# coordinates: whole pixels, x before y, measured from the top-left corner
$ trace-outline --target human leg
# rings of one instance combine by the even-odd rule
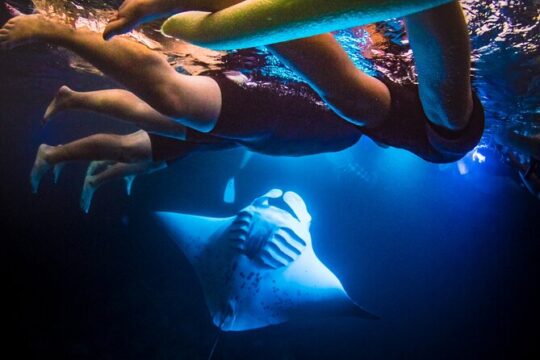
[[[345,51],[332,35],[328,33],[303,39],[295,40],[268,46],[268,49],[302,77],[336,113],[348,121],[361,126],[374,127],[382,123],[388,113],[390,106],[390,95],[386,86],[379,80],[362,72],[353,62]]]
[[[84,181],[80,202],[81,209],[87,214],[92,201],[93,195],[98,188],[107,183],[117,179],[124,179],[126,183],[126,190],[129,196],[131,192],[131,187],[136,176],[144,174],[149,174],[163,169],[167,167],[166,162],[144,161],[133,163],[107,162],[98,161],[92,161],[89,166]]]
[[[30,176],[33,193],[37,192],[38,187],[42,177],[49,170],[57,165],[72,161],[85,160],[109,160],[121,162],[133,162],[148,161],[152,160],[152,150],[149,138],[147,133],[143,131],[140,131],[127,135],[98,134],[74,141],[64,145],[54,146],[43,144],[39,147]]]
[[[458,1],[454,1],[447,4],[405,17],[406,28],[414,55],[419,84],[419,93],[423,108],[426,115],[432,123],[450,130],[461,130],[467,125],[473,109],[470,74],[470,42],[465,17]]]
[[[9,49],[33,41],[42,41],[69,49],[87,60],[103,72],[124,85],[131,91],[158,111],[184,125],[203,132],[210,131],[215,125],[221,106],[220,89],[213,79],[202,76],[188,76],[177,73],[167,62],[163,55],[154,52],[142,45],[122,38],[116,38],[110,41],[104,41],[100,34],[86,30],[76,30],[65,25],[51,21],[40,15],[24,15],[10,19],[0,31],[0,48]]]
[[[137,127],[146,131],[156,133],[162,135],[181,139],[185,139],[185,127],[172,119],[158,112],[131,92],[120,89],[115,89],[85,92],[80,92],[74,91],[66,86],[62,86],[55,97],[46,110],[43,121],[47,121],[58,112],[69,110],[82,110],[91,111],[115,117],[124,121],[132,123]]]
[[[322,35],[268,46],[270,50],[305,79],[333,109],[337,113],[349,121],[359,125],[374,126],[381,122],[385,115],[390,103],[389,94],[385,86],[378,80],[367,75],[357,68],[340,45],[336,41],[330,33]],[[218,11],[243,2],[239,0],[213,0],[194,3],[189,1],[179,1],[165,2],[158,0],[147,1],[133,0],[126,0],[119,10],[118,18],[113,20],[104,36],[108,37],[113,33],[131,28],[133,24],[139,23],[146,17],[162,14],[175,8],[185,10],[195,9],[200,10]]]

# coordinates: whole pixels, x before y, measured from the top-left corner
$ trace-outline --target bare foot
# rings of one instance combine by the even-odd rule
[[[99,172],[103,171],[104,170],[110,166],[116,163],[116,162],[108,160],[93,160],[89,165],[87,169],[86,176],[91,176],[95,175]]]
[[[10,49],[46,38],[54,35],[58,28],[59,24],[53,22],[41,15],[37,14],[31,15],[20,15],[9,20],[0,30],[0,49]]]
[[[59,180],[59,178],[66,164],[64,163],[59,163],[55,165],[53,170],[54,178],[54,184],[57,184]]]
[[[38,150],[30,176],[30,180],[33,193],[37,193],[40,182],[44,174],[54,166],[48,160],[50,152],[54,147],[45,144],[41,144]]]
[[[126,184],[126,192],[128,196],[131,196],[132,189],[133,183],[136,177],[135,175],[124,176],[124,180]]]
[[[80,206],[84,213],[88,213],[92,202],[93,196],[95,192],[101,185],[98,180],[98,173],[106,169],[115,163],[114,161],[104,160],[97,161],[92,161],[88,166],[81,194],[80,202]]]
[[[88,213],[90,208],[93,196],[98,186],[95,183],[95,177],[91,175],[87,175],[84,180],[84,182],[81,194],[80,202],[80,206],[84,213]]]
[[[73,95],[75,92],[67,86],[63,85],[58,91],[54,98],[48,106],[43,117],[42,125],[45,125],[49,120],[53,116],[57,113],[68,109],[72,108],[74,104],[73,99]]]

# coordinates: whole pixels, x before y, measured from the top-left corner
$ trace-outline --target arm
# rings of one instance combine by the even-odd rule
[[[196,11],[181,13],[170,18],[163,24],[162,31],[167,35],[175,36],[198,45],[220,50],[244,48],[271,44],[315,35],[415,13],[450,2],[446,0],[411,0],[407,1],[389,0],[247,0],[214,13]]]
[[[529,156],[536,158],[540,158],[540,138],[538,135],[534,136],[528,136],[522,135],[516,132],[514,128],[509,128],[498,134],[496,134],[496,142],[498,143],[519,151]]]
[[[125,0],[119,8],[116,17],[110,20],[103,34],[104,39],[109,39],[114,36],[128,32],[139,25],[149,22],[156,19],[168,17],[174,14],[184,11],[202,10],[203,11],[217,11],[240,2],[241,0]]]
[[[518,158],[518,157],[511,152],[507,154],[508,160],[510,163],[510,165],[516,168],[517,168],[520,173],[522,172],[524,173],[527,171],[528,167],[527,165],[522,163]]]
[[[519,171],[519,175],[524,185],[531,194],[540,200],[540,179],[534,174],[529,175],[531,176],[525,176],[524,173],[520,172]]]
[[[511,151],[508,155],[508,158],[512,166],[516,167],[518,169],[518,173],[521,179],[523,184],[528,191],[534,196],[540,199],[540,180],[536,174],[534,173],[527,174],[528,169],[529,167],[525,164],[521,163],[521,162]]]

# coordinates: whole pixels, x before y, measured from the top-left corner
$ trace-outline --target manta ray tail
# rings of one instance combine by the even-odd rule
[[[211,360],[212,359],[216,348],[221,337],[223,331],[220,328],[213,342],[213,344],[207,360]]]
[[[349,316],[358,317],[363,319],[372,320],[378,320],[382,319],[378,316],[371,313],[364,309],[360,306],[355,303],[351,303],[351,306],[347,309],[344,310],[346,311],[345,315]]]
[[[347,297],[324,304],[324,308],[319,313],[323,314],[325,313],[330,316],[345,317],[354,317],[369,320],[379,320],[380,317],[369,312],[363,308]]]

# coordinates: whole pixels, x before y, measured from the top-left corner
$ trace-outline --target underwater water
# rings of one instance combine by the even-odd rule
[[[0,188],[4,276],[8,341],[18,358],[105,359],[207,359],[219,330],[212,324],[195,272],[152,215],[153,211],[174,211],[220,217],[230,216],[273,187],[294,191],[302,196],[313,219],[311,231],[315,253],[337,275],[353,300],[382,318],[374,322],[352,318],[307,318],[254,331],[222,333],[212,358],[217,359],[493,359],[538,358],[540,343],[539,319],[540,203],[521,187],[516,171],[502,162],[493,147],[492,133],[507,123],[538,129],[540,108],[540,13],[538,1],[462,1],[469,19],[474,59],[473,84],[486,109],[487,131],[479,147],[460,163],[441,166],[427,163],[401,150],[379,148],[367,138],[343,152],[298,158],[269,157],[237,150],[194,155],[163,171],[136,179],[129,198],[121,181],[99,188],[88,215],[79,209],[79,198],[86,164],[68,165],[56,185],[46,176],[37,195],[31,194],[28,176],[40,143],[60,144],[97,132],[129,133],[133,128],[94,114],[75,112],[61,114],[44,128],[40,124],[44,109],[63,83],[82,91],[116,86],[76,56],[52,47],[36,44],[0,54]],[[414,81],[410,50],[400,21],[391,21],[340,32],[336,35],[360,67],[369,73],[384,72],[398,82]],[[156,26],[148,26],[133,38],[167,54],[172,65],[191,74],[208,68],[241,70],[246,74],[272,76],[285,82],[299,80],[262,49],[236,51],[228,54],[195,48],[165,39],[155,32]],[[77,25],[100,29],[115,2],[89,1],[9,1],[20,9],[35,9],[59,15]],[[8,15],[2,11],[2,24]]]

